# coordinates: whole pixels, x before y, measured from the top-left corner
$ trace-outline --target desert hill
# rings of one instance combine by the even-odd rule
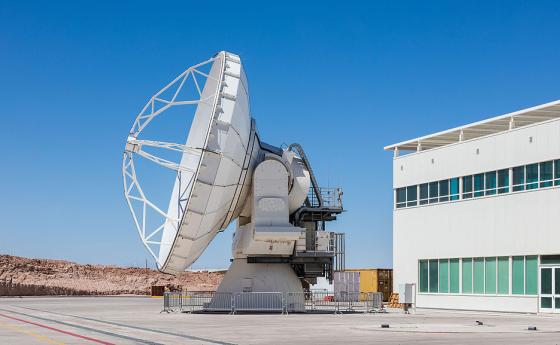
[[[164,274],[152,269],[119,267],[113,266],[81,264],[61,260],[33,259],[7,255],[0,255],[0,296],[60,295],[116,295],[123,294],[146,295],[150,293],[152,285],[161,285],[171,289],[181,288],[193,291],[212,291],[216,289],[223,276],[223,272],[185,272],[176,276]]]

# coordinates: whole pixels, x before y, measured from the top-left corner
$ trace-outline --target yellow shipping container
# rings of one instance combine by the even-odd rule
[[[364,293],[371,292],[377,292],[378,282],[377,278],[378,276],[377,269],[346,269],[346,271],[353,272],[360,272],[360,292]]]
[[[384,300],[388,300],[389,296],[392,291],[392,269],[363,269],[347,269],[344,271],[353,272],[360,272],[360,292],[364,293],[373,292],[384,292]]]

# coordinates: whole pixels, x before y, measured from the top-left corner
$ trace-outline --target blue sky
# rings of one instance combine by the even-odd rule
[[[190,65],[205,60],[221,49],[241,55],[247,72],[251,92],[252,112],[264,141],[273,144],[299,142],[305,148],[321,185],[343,186],[346,211],[329,229],[347,232],[347,267],[388,267],[392,260],[391,221],[392,217],[391,154],[382,150],[385,145],[560,98],[560,6],[554,1],[407,2],[389,1],[315,3],[279,2],[272,5],[261,2],[114,2],[90,1],[55,2],[3,1],[0,5],[0,143],[3,150],[0,168],[0,253],[120,265],[142,265],[148,256],[137,235],[122,193],[121,161],[124,143],[135,116],[150,96]],[[194,267],[227,267],[230,256],[231,229],[219,235]]]

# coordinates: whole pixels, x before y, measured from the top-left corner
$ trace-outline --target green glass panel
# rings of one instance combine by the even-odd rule
[[[438,202],[438,182],[433,182],[429,183],[429,203],[434,203]]]
[[[407,205],[408,207],[417,205],[417,186],[415,185],[413,186],[411,186],[407,187]]]
[[[556,294],[560,295],[560,268],[555,268],[555,294]],[[560,305],[559,306],[560,308]]]
[[[449,272],[450,277],[449,282],[450,280],[449,292],[452,293],[459,293],[460,289],[459,284],[459,271],[460,273],[459,264],[459,259],[450,259],[450,263]],[[560,270],[557,271],[560,272]]]
[[[473,292],[477,294],[483,294],[484,292],[484,258],[475,258],[474,261],[473,267],[474,273]]]
[[[541,297],[541,308],[552,308],[552,297]]]
[[[554,171],[555,185],[560,185],[560,160],[555,160],[554,163]]]
[[[458,200],[459,198],[459,179],[457,178],[453,178],[451,179],[450,180],[450,200]]]
[[[420,288],[420,292],[428,292],[428,261],[426,260],[420,260],[419,265],[419,279],[420,283],[419,284]]]
[[[486,188],[485,194],[488,195],[492,195],[496,194],[497,177],[496,172],[497,171],[493,171],[491,172],[487,172],[485,175],[485,190]]]
[[[428,184],[426,183],[420,185],[420,205],[423,205],[428,203]]]
[[[560,299],[559,297],[555,297],[555,309],[560,309]]]
[[[498,260],[498,293],[501,294],[509,294],[509,257],[499,257]]]
[[[525,168],[524,166],[520,166],[518,167],[514,167],[513,170],[513,191],[519,191],[524,190],[525,176]]]
[[[556,264],[554,265],[560,264],[560,255],[544,255],[542,256],[541,257],[541,264],[544,265],[549,265]]]
[[[449,193],[449,180],[441,180],[443,181],[439,181],[439,201],[441,202],[450,200],[449,199],[448,195]]]
[[[484,187],[484,174],[482,173],[480,174],[478,174],[474,175],[474,195],[475,197],[482,196],[484,195],[484,191],[483,193]]]
[[[553,170],[553,162],[551,161],[547,161],[549,162],[544,162],[540,163],[539,169],[540,169],[539,175],[540,183],[540,187],[548,187],[552,186]]]
[[[525,294],[524,264],[524,256],[514,256],[512,259],[512,294]]]
[[[505,193],[509,192],[509,169],[505,169],[498,171],[498,193]]]
[[[448,293],[449,291],[449,261],[446,259],[442,259],[444,260],[439,260],[439,292],[442,293]]]
[[[526,166],[526,189],[530,190],[531,189],[536,189],[538,186],[538,164],[534,163],[536,164],[531,164]]]
[[[406,206],[406,188],[402,187],[404,188],[397,188],[396,193],[396,206],[397,208],[401,208]]]
[[[462,258],[462,292],[465,293],[472,293],[472,259],[468,258],[464,258],[463,260]]]
[[[485,294],[496,294],[496,285],[497,261],[495,257],[491,257],[489,258],[485,258]]]
[[[541,294],[552,294],[552,268],[542,268],[541,271]]]
[[[429,260],[429,292],[433,293],[437,293],[438,291],[438,260]]]
[[[464,199],[468,198],[472,198],[472,176],[464,176],[463,179],[463,197]]]
[[[525,293],[528,295],[536,295],[538,290],[538,256],[527,256],[526,259],[526,268],[525,266],[526,281],[525,283],[526,289]]]

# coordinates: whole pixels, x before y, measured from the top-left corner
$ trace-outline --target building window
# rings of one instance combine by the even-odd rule
[[[554,286],[553,283],[553,268],[547,268],[541,268],[541,279],[540,288],[541,286],[540,294],[549,294],[558,293],[559,289],[560,274],[560,270],[556,269],[554,271]],[[541,308],[552,308],[552,297],[540,297]],[[560,309],[559,306],[560,298],[555,297],[555,309]]]
[[[548,268],[549,269],[543,269],[542,271],[541,278],[542,282],[541,287],[541,294],[552,294],[552,269]]]
[[[396,195],[396,206],[397,208],[401,208],[406,206],[406,188],[402,187],[404,188],[397,188]]]
[[[526,166],[526,188],[527,190],[536,189],[538,186],[538,164],[531,164]]]
[[[428,277],[429,273],[428,266],[428,261],[426,260],[420,260],[419,267],[419,282],[420,280],[419,288],[420,292],[428,292]]]
[[[449,180],[450,182],[450,200],[458,200],[459,198],[459,179],[457,178],[453,178]]]
[[[522,256],[514,256],[512,259],[512,294],[525,294],[525,278],[524,257]]]
[[[474,197],[479,197],[484,195],[484,174],[482,173],[480,174],[478,174],[474,175]]]
[[[498,193],[500,194],[509,192],[509,169],[503,169],[498,171]]]
[[[429,203],[437,203],[438,201],[438,182],[433,182],[429,183]]]
[[[473,269],[473,292],[476,294],[483,294],[484,292],[484,258],[474,258]]]
[[[437,293],[438,291],[438,260],[429,260],[429,292],[432,293]]]
[[[539,168],[539,173],[540,187],[549,187],[553,185],[553,162],[551,161],[547,161],[549,162],[544,162],[540,163]]]
[[[449,201],[449,180],[441,180],[443,181],[439,181],[439,200],[440,202]]]
[[[510,295],[510,280],[511,282],[511,294],[516,295],[538,295],[538,255],[511,257],[511,270],[510,266],[510,257],[489,257],[419,260],[419,292],[440,293],[448,293],[504,295]],[[547,262],[552,262],[556,263],[560,261],[560,255],[546,257]],[[557,286],[560,291],[560,269],[557,275]]]
[[[538,271],[538,256],[525,256],[525,294],[530,295],[537,295]]]
[[[460,271],[459,266],[459,259],[450,259],[449,270],[449,292],[452,293],[458,293],[460,292],[459,279],[459,275]]]
[[[463,179],[463,199],[470,198],[472,198],[473,194],[472,195],[473,187],[473,181],[472,176],[464,176]]]
[[[525,178],[525,168],[524,166],[520,166],[518,167],[514,167],[513,170],[513,191],[520,191],[524,190]]]
[[[552,308],[552,298],[550,297],[541,297],[541,308]]]
[[[509,294],[509,257],[499,257],[498,260],[498,294]]]
[[[541,265],[559,265],[560,263],[560,255],[542,255],[540,259]],[[559,285],[560,283],[560,278],[558,281]],[[560,285],[558,291],[560,292]],[[560,270],[557,271],[560,273]]]
[[[485,195],[492,195],[496,194],[496,188],[497,182],[496,171],[491,171],[493,172],[489,172],[485,173]]]
[[[527,190],[536,189],[538,186],[538,164],[531,164],[525,166],[525,177],[526,181],[525,188]]]
[[[448,293],[449,291],[449,260],[447,259],[440,259],[439,262],[439,292],[442,293]]]
[[[554,176],[555,182],[554,180],[554,185],[560,185],[560,160],[555,160],[554,163]]]
[[[414,186],[407,187],[407,207],[416,206],[417,204],[417,187],[416,185]]]
[[[395,207],[400,208],[459,200],[462,192],[462,199],[507,193],[556,186],[560,186],[560,159],[514,167],[510,169],[504,169],[437,181],[395,189],[396,198]],[[462,180],[462,189],[459,185]]]
[[[468,293],[472,293],[472,276],[473,272],[472,263],[472,259],[470,258],[463,258],[462,261],[462,292],[466,294]]]
[[[496,288],[497,284],[496,279],[497,270],[496,257],[485,258],[485,294],[496,294]]]
[[[422,205],[427,204],[428,202],[428,184],[426,183],[420,185],[420,197],[419,204]]]

